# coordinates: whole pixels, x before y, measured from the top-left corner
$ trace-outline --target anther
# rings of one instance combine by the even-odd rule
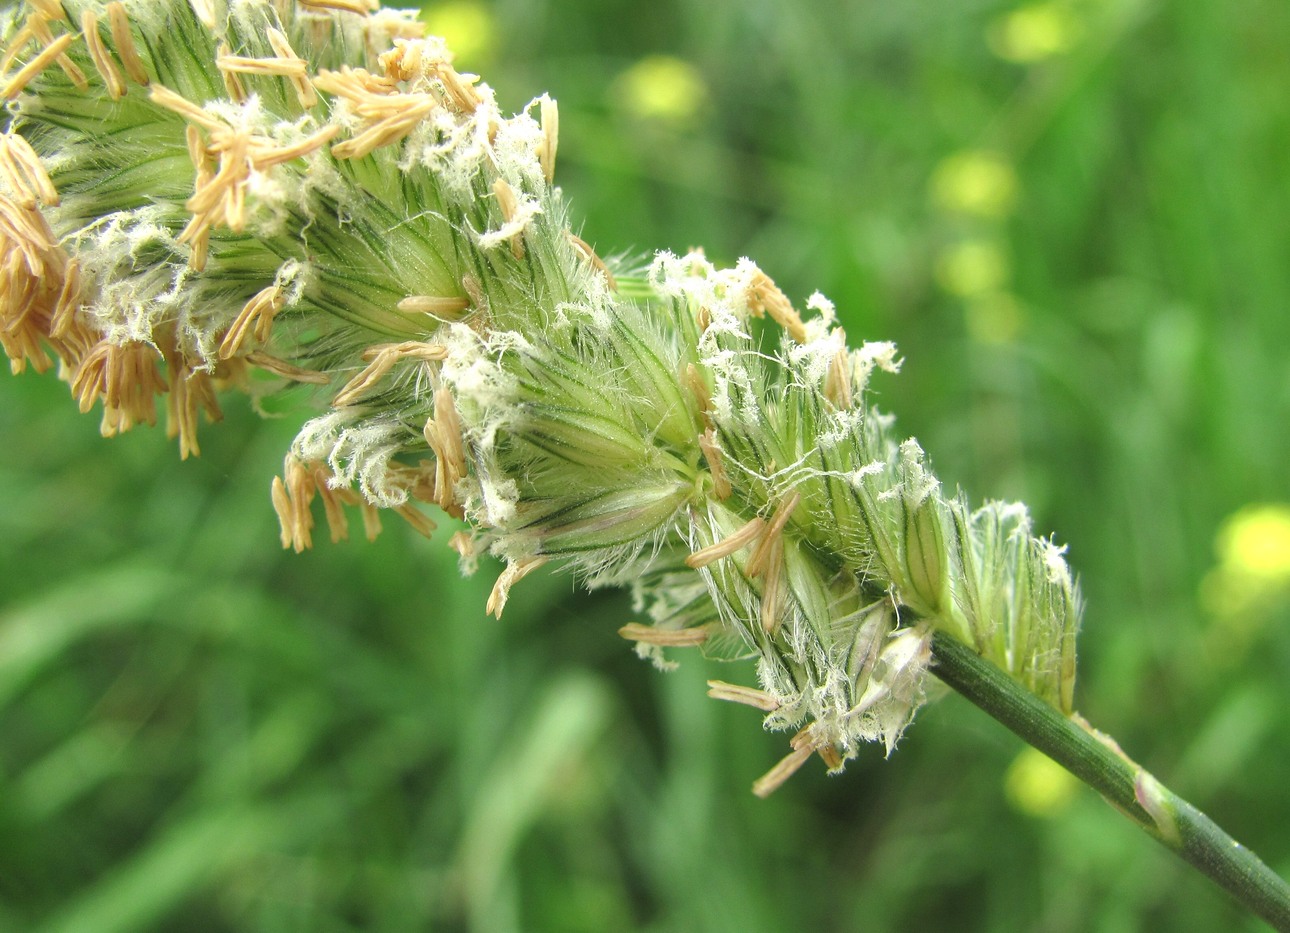
[[[304,70],[305,63],[295,52],[285,34],[275,28],[269,28],[266,33],[270,45],[280,60],[293,64],[299,62],[301,66],[300,73],[288,75],[295,90],[301,106],[307,110],[317,105],[317,95]]]
[[[782,759],[764,775],[753,784],[752,791],[755,795],[761,798],[766,798],[786,782],[814,753],[814,749],[809,747],[795,749]]]
[[[702,419],[709,429],[714,427],[711,416],[712,410],[712,400],[706,383],[696,364],[688,363],[682,373],[682,382],[695,399]]]
[[[111,32],[116,50],[126,73],[137,85],[146,86],[150,83],[150,78],[137,52],[131,32],[128,16],[120,0],[113,0],[107,7]]]
[[[274,318],[284,305],[286,299],[282,288],[276,284],[263,289],[247,301],[229,328],[218,349],[218,354],[221,359],[229,359],[239,352],[248,335],[252,333],[263,343],[267,338]]]
[[[274,374],[293,381],[309,384],[325,385],[329,383],[331,378],[327,373],[300,368],[268,354],[257,350],[246,354],[245,358],[248,363]]]
[[[544,137],[538,147],[539,161],[548,184],[553,183],[558,145],[559,115],[557,102],[544,93],[539,102],[539,115]]]
[[[584,240],[570,231],[566,230],[565,235],[584,257],[588,260],[592,267],[604,275],[607,287],[616,292],[618,287],[616,279],[608,267],[591,246]]]
[[[765,273],[758,270],[752,280],[750,298],[750,309],[757,314],[766,313],[790,334],[793,340],[800,344],[806,342],[806,330],[800,315],[792,306],[787,297]]]
[[[732,684],[718,680],[708,680],[707,684],[709,688],[707,696],[717,699],[747,705],[769,713],[778,709],[780,705],[779,701],[766,691],[744,686]]]
[[[8,81],[0,95],[9,100],[15,99],[31,81],[61,56],[77,37],[69,33],[57,38],[21,69]]]
[[[454,318],[470,308],[470,300],[464,297],[448,296],[433,296],[417,295],[407,297],[399,301],[396,306],[399,311],[407,313],[424,313],[439,317]]]
[[[674,629],[662,629],[637,623],[630,623],[617,630],[620,636],[628,640],[663,647],[693,647],[701,645],[709,639],[708,629],[701,627]]]
[[[498,177],[493,184],[493,191],[502,213],[504,222],[508,224],[514,220],[519,204],[518,197],[510,184],[505,179]],[[510,237],[510,246],[513,257],[518,260],[523,259],[524,255],[522,232],[518,232]]]
[[[801,497],[797,491],[793,491],[781,501],[765,530],[745,567],[745,573],[750,577],[755,577],[764,572],[769,563],[769,550],[780,537],[784,528],[800,502]]]
[[[705,432],[697,437],[700,449],[708,466],[713,482],[713,493],[718,500],[724,500],[730,497],[733,491],[724,467],[722,453],[715,440],[715,431],[709,427]]]
[[[765,526],[765,522],[757,516],[722,540],[692,553],[685,558],[686,566],[697,569],[707,566],[717,560],[735,553],[758,538]]]
[[[547,563],[549,559],[546,555],[508,561],[506,568],[502,571],[494,585],[486,604],[486,614],[500,619],[509,597],[510,588],[530,573]]]
[[[98,17],[91,9],[82,11],[81,20],[82,33],[93,64],[103,79],[112,100],[118,100],[125,95],[126,89],[123,75],[111,57],[98,31]]]
[[[845,337],[843,336],[841,345],[830,362],[823,389],[825,397],[839,409],[849,409],[852,403],[852,371],[851,356],[845,345]]]

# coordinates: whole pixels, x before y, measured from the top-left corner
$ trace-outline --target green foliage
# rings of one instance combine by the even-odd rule
[[[939,703],[888,762],[871,749],[839,779],[805,771],[769,802],[750,797],[747,783],[780,756],[781,742],[756,732],[754,713],[704,698],[705,677],[749,682],[751,672],[693,658],[666,676],[641,665],[611,632],[633,616],[621,595],[575,596],[566,578],[535,573],[518,585],[501,623],[482,617],[489,574],[461,583],[452,553],[392,525],[380,539],[283,554],[266,492],[295,424],[262,423],[242,409],[203,437],[203,458],[181,464],[158,431],[102,441],[53,380],[4,379],[0,458],[0,927],[49,929],[998,930],[1255,929],[1231,906],[1085,791],[1037,816],[1013,804],[1003,777],[1020,746],[961,702]],[[1076,705],[1155,773],[1287,873],[1290,814],[1290,633],[1284,596],[1235,621],[1200,599],[1221,520],[1248,502],[1287,500],[1287,300],[1284,88],[1290,73],[1275,39],[1290,23],[1278,5],[1043,4],[1079,27],[1061,54],[1017,65],[1026,28],[1001,5],[656,5],[647,17],[631,4],[499,4],[490,62],[477,62],[511,109],[546,87],[562,101],[561,183],[599,250],[703,243],[715,261],[754,255],[791,295],[819,287],[835,301],[852,338],[894,339],[910,356],[903,376],[875,387],[935,458],[942,479],[984,496],[1023,499],[1071,548],[1089,599]],[[705,83],[693,113],[631,107],[621,74],[658,52],[689,62]]]

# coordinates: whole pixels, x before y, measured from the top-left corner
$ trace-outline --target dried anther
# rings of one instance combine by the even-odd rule
[[[104,412],[101,427],[104,436],[112,436],[141,423],[156,424],[155,397],[166,392],[168,387],[157,366],[159,353],[152,346],[138,342],[119,345],[103,340],[85,356],[73,376],[71,387],[82,413],[88,412],[98,400],[102,399]]]
[[[155,103],[180,115],[191,124],[186,131],[189,153],[196,169],[194,192],[185,205],[193,216],[178,238],[179,242],[189,244],[194,251],[189,265],[198,271],[204,268],[209,233],[215,226],[225,226],[237,233],[244,229],[247,217],[246,200],[252,180],[274,167],[316,152],[339,132],[338,127],[328,126],[295,143],[283,144],[274,139],[254,134],[244,128],[231,126],[208,111],[162,85],[153,85],[149,95]],[[209,142],[203,143],[198,127],[209,133]],[[211,170],[211,156],[218,158],[217,170]]]
[[[396,306],[399,311],[407,313],[425,313],[436,317],[455,318],[469,309],[471,302],[467,298],[452,296],[435,296],[415,295],[400,300]]]
[[[502,213],[505,224],[509,225],[515,222],[519,207],[519,200],[515,191],[509,183],[503,178],[499,178],[494,181],[493,191]],[[518,260],[523,259],[524,255],[523,236],[522,231],[518,231],[509,237],[511,251],[514,258]]]
[[[23,207],[29,210],[34,209],[39,200],[50,206],[58,205],[60,201],[58,193],[42,164],[38,156],[24,137],[11,132],[0,136],[0,177],[6,185],[20,200]]]
[[[745,574],[750,577],[755,577],[765,573],[770,563],[770,552],[775,542],[779,540],[784,528],[800,502],[800,494],[794,491],[781,502],[759,539],[758,543],[745,567]]]
[[[849,409],[853,401],[852,384],[852,365],[851,356],[845,345],[845,334],[842,334],[839,348],[830,362],[823,389],[824,396],[838,409]]]
[[[280,523],[282,546],[299,553],[312,547],[312,531],[315,525],[311,505],[315,496],[321,499],[332,543],[348,539],[348,522],[344,506],[359,507],[367,539],[373,541],[382,529],[377,509],[351,489],[337,484],[334,474],[323,464],[305,462],[291,455],[284,466],[284,478],[275,477],[271,487],[271,498]],[[435,526],[409,506],[398,510],[417,530],[428,534]]]
[[[219,347],[218,354],[221,359],[228,359],[239,353],[249,334],[253,334],[261,343],[267,341],[274,318],[284,305],[286,300],[285,292],[280,285],[275,284],[260,291],[246,303],[226,333]]]
[[[761,798],[766,798],[786,782],[814,753],[815,749],[808,747],[796,748],[783,758],[773,767],[753,784],[752,791],[755,795]]]
[[[344,68],[339,71],[322,71],[313,78],[313,86],[319,90],[345,100],[350,111],[364,122],[363,132],[331,147],[331,152],[336,158],[347,159],[364,157],[378,148],[398,142],[409,134],[440,105],[434,95],[425,92],[399,93],[395,82],[387,77],[376,76],[363,69]]]
[[[711,473],[713,484],[713,493],[718,500],[728,499],[732,494],[733,490],[725,470],[721,451],[715,440],[715,431],[711,427],[698,437],[698,442],[702,453]]]
[[[447,356],[446,348],[437,345],[414,342],[405,342],[396,344],[386,344],[369,347],[362,355],[363,359],[369,361],[367,366],[350,380],[333,399],[333,407],[339,408],[354,404],[368,394],[393,368],[402,359],[414,359],[424,363],[442,362]]]
[[[327,373],[298,367],[261,351],[253,351],[244,356],[247,362],[266,371],[290,380],[307,384],[326,385],[332,380]]]
[[[222,71],[264,76],[295,77],[304,77],[307,72],[307,64],[302,58],[277,56],[272,58],[259,58],[226,54],[217,55],[216,65]]]
[[[530,573],[547,563],[549,559],[546,555],[509,561],[495,583],[486,604],[486,613],[500,620],[509,596],[510,588]]]
[[[772,712],[780,708],[780,703],[770,694],[765,691],[754,688],[732,684],[718,680],[710,680],[706,682],[709,687],[708,696],[716,699],[748,705],[766,712]]]
[[[394,507],[394,511],[416,532],[427,538],[431,537],[437,526],[431,519],[410,503],[406,503]]]
[[[539,115],[544,137],[538,145],[538,156],[547,184],[553,184],[558,144],[559,115],[557,101],[544,94],[539,101]]]
[[[120,70],[112,59],[98,31],[98,18],[92,10],[87,9],[82,12],[81,21],[82,31],[91,59],[104,82],[112,99],[118,100],[126,94],[125,80]]]
[[[107,7],[111,32],[116,50],[127,75],[138,85],[147,86],[150,82],[149,76],[138,54],[131,32],[128,16],[120,0],[113,0]]]
[[[221,75],[229,99],[236,103],[244,103],[248,100],[249,95],[238,71],[233,68],[225,67],[229,60],[233,59],[232,50],[227,42],[222,42],[218,49],[216,63]]]
[[[75,34],[65,34],[46,47],[34,58],[9,79],[0,95],[9,100],[15,99],[37,75],[61,57],[76,38]]]
[[[435,394],[435,416],[427,421],[423,432],[426,440],[436,457],[435,487],[438,505],[451,515],[460,517],[463,512],[455,497],[457,484],[466,474],[465,452],[462,439],[462,428],[450,391],[447,387],[440,387]]]
[[[756,315],[767,314],[790,334],[793,340],[800,344],[806,342],[807,337],[804,323],[784,293],[764,272],[757,270],[750,285],[749,302],[750,310]]]
[[[712,419],[712,400],[705,380],[696,365],[689,362],[682,373],[682,382],[695,398],[699,412],[705,424],[709,430],[714,429],[714,423]]]
[[[766,524],[760,517],[755,517],[724,539],[692,553],[685,558],[686,566],[697,569],[707,566],[717,560],[729,556],[758,539]]]
[[[179,439],[181,460],[201,454],[197,439],[198,412],[203,410],[210,421],[220,421],[223,416],[215,392],[213,379],[208,372],[193,369],[187,360],[178,352],[168,348],[165,353],[166,361],[170,376],[170,390],[167,396],[167,436]]]
[[[583,239],[570,231],[566,231],[565,235],[594,268],[604,276],[607,287],[612,291],[617,291],[618,287],[617,281],[612,272],[591,246]]]
[[[379,3],[374,0],[297,0],[300,7],[312,10],[323,11],[331,10],[352,13],[365,16],[378,9]]]
[[[629,623],[618,630],[619,635],[628,640],[663,647],[692,647],[701,645],[708,640],[709,634],[708,629],[700,627],[677,629],[666,629],[634,623]]]

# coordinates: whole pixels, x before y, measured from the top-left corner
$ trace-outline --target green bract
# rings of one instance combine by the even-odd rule
[[[543,96],[518,115],[503,117],[488,86],[456,71],[441,40],[422,37],[412,14],[373,10],[354,0],[156,0],[129,2],[30,0],[5,25],[8,115],[0,162],[0,232],[4,254],[0,336],[16,370],[58,364],[84,411],[101,402],[106,435],[155,419],[160,396],[184,455],[196,451],[198,410],[218,418],[218,392],[238,388],[279,409],[275,396],[313,400],[324,411],[301,428],[272,491],[286,546],[309,547],[319,498],[333,539],[347,535],[345,508],[358,506],[371,533],[378,509],[394,509],[427,534],[433,527],[418,503],[433,503],[470,524],[453,542],[469,565],[483,551],[508,561],[489,607],[500,614],[510,587],[539,563],[557,559],[592,585],[629,585],[648,622],[621,629],[659,663],[670,647],[700,646],[719,657],[757,656],[760,689],[713,683],[713,695],[761,707],[771,727],[796,730],[792,753],[756,786],[768,793],[814,752],[836,769],[866,740],[893,745],[925,697],[932,633],[939,629],[970,645],[1054,706],[1070,711],[1079,598],[1058,547],[1034,537],[1022,506],[991,504],[977,511],[942,490],[919,447],[865,400],[870,374],[900,366],[890,343],[850,349],[826,299],[812,295],[806,318],[754,263],[719,270],[700,254],[656,256],[645,276],[617,278],[570,228],[554,175],[556,104]]]

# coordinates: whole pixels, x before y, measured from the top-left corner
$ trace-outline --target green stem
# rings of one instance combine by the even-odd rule
[[[1067,717],[1032,694],[996,666],[976,655],[968,646],[940,632],[934,638],[935,672],[940,679],[1035,748],[1050,757],[1094,789],[1132,820],[1234,896],[1240,903],[1283,933],[1290,933],[1290,885],[1200,811],[1164,787],[1147,772],[1126,756],[1113,741],[1090,728],[1077,717]]]

